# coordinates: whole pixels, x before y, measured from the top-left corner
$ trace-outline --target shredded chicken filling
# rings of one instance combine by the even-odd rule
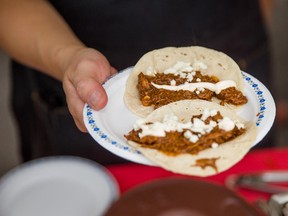
[[[164,105],[181,100],[188,99],[199,99],[211,101],[213,96],[221,100],[220,104],[223,105],[226,103],[236,105],[241,105],[246,104],[248,100],[242,93],[234,87],[229,87],[223,90],[218,94],[214,92],[207,89],[197,90],[193,91],[193,92],[186,90],[173,91],[164,89],[159,89],[153,86],[152,83],[160,85],[171,85],[171,81],[176,85],[180,85],[188,82],[187,78],[183,78],[178,75],[159,73],[155,74],[155,76],[148,76],[141,73],[138,76],[138,82],[137,87],[141,101],[144,106],[152,106],[156,109]],[[212,76],[204,76],[197,70],[190,83],[195,83],[200,81],[205,82],[215,83],[219,82],[219,78]]]
[[[220,145],[226,142],[234,139],[244,133],[246,129],[244,128],[238,128],[235,124],[235,126],[232,130],[228,131],[221,129],[216,125],[211,132],[204,134],[198,133],[191,131],[190,132],[199,137],[198,142],[192,142],[183,135],[189,129],[185,129],[181,132],[175,131],[166,132],[166,135],[163,137],[158,137],[149,135],[141,138],[139,137],[139,133],[141,133],[141,129],[137,130],[132,130],[125,136],[127,140],[133,141],[140,144],[142,147],[154,149],[158,150],[168,155],[174,156],[185,153],[196,154],[201,151],[205,149],[212,148],[214,144]],[[204,122],[208,125],[212,121],[218,122],[219,120],[223,119],[222,115],[218,111],[217,114],[213,116],[208,117]],[[191,121],[195,118],[201,118],[202,115],[192,116]]]

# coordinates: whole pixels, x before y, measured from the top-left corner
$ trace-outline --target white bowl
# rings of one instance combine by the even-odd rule
[[[12,170],[2,177],[0,181],[0,215],[11,216],[97,216],[102,215],[114,200],[118,198],[119,194],[118,186],[112,175],[104,168],[98,164],[89,160],[72,156],[57,156],[38,159],[25,163]]]

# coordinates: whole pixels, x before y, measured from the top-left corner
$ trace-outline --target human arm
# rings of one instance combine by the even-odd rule
[[[259,0],[260,8],[263,18],[265,24],[267,28],[271,28],[273,16],[275,5],[275,0]]]
[[[82,118],[82,110],[85,102],[89,103],[96,110],[103,108],[107,102],[107,96],[101,84],[112,74],[115,73],[115,69],[111,67],[107,59],[101,53],[94,49],[87,48],[75,35],[63,19],[51,5],[48,1],[42,0],[0,0],[0,48],[7,52],[13,58],[19,62],[30,67],[37,69],[61,81],[65,92],[69,110],[73,117],[78,128],[82,131],[86,131]]]

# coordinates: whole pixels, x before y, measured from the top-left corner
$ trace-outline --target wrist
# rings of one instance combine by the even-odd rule
[[[78,44],[71,44],[59,47],[54,49],[54,50],[52,53],[53,62],[52,65],[54,65],[52,69],[50,69],[55,71],[53,73],[55,78],[61,81],[63,80],[63,78],[64,74],[72,60],[77,54],[80,51],[86,48],[86,46],[80,43]]]

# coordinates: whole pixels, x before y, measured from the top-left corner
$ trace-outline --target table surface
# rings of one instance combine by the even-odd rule
[[[226,178],[232,175],[245,174],[258,172],[271,171],[288,171],[288,148],[271,148],[266,149],[262,149],[252,150],[239,162],[227,171],[218,174],[213,176],[207,177],[199,177],[187,176],[173,173],[165,170],[159,167],[145,165],[133,163],[114,165],[107,166],[107,168],[112,174],[118,182],[120,193],[124,193],[128,190],[138,185],[154,180],[164,178],[172,177],[176,177],[191,178],[200,180],[213,182],[220,185],[225,185]],[[253,202],[257,200],[262,199],[267,200],[271,195],[266,193],[248,190],[246,189],[238,189],[234,191],[249,202]]]

